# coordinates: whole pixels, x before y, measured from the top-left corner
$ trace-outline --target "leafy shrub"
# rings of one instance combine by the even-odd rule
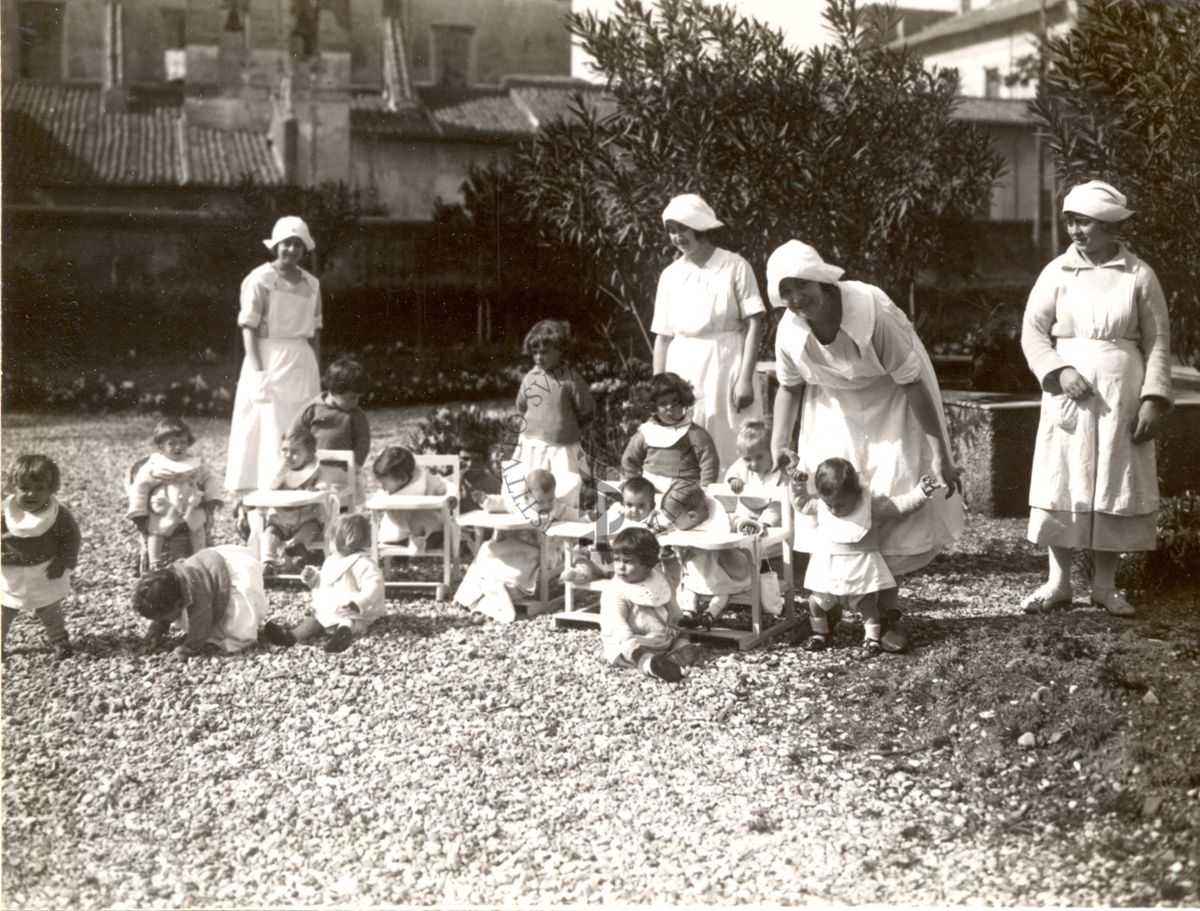
[[[1039,393],[1039,385],[1028,367],[1021,346],[1021,317],[996,307],[987,318],[977,324],[968,332],[964,340],[965,352],[972,358],[969,379],[971,389],[975,390],[1008,393]]]
[[[505,442],[505,438],[513,436],[502,412],[486,411],[479,406],[469,405],[460,407],[443,407],[435,409],[428,417],[420,421],[415,432],[414,447],[417,452],[449,454],[456,453],[465,445],[486,450],[490,445]]]
[[[1200,579],[1200,507],[1195,492],[1190,491],[1180,496],[1162,498],[1157,517],[1157,549],[1130,555],[1121,562],[1121,584],[1129,588],[1141,590],[1157,590],[1179,585],[1195,585]]]

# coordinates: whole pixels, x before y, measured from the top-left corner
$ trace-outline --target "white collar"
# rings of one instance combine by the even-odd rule
[[[315,476],[320,469],[320,462],[315,459],[310,465],[295,469],[284,468],[277,477],[277,484],[282,484],[284,489],[294,490],[301,489]]]
[[[664,424],[654,419],[645,422],[638,428],[649,447],[658,449],[671,447],[688,433],[692,425],[691,417],[686,417],[678,423],[671,425]]]
[[[57,519],[59,504],[55,496],[51,495],[45,508],[35,513],[28,512],[18,504],[16,496],[10,496],[5,499],[3,507],[5,523],[9,532],[16,537],[23,538],[39,537],[48,531]]]
[[[839,331],[845,333],[861,351],[870,346],[875,328],[876,310],[870,290],[871,286],[859,281],[839,281],[835,283],[841,293],[842,315]],[[794,327],[791,331],[799,336],[797,348],[803,348],[812,332],[808,322],[788,309],[785,319]]]
[[[818,527],[824,536],[832,543],[851,544],[861,541],[870,531],[872,522],[872,498],[869,490],[863,489],[858,502],[850,515],[839,517],[831,513],[823,500],[818,499],[817,514]]]
[[[653,567],[649,576],[641,582],[631,583],[614,577],[610,583],[621,598],[640,606],[659,607],[669,603],[671,596],[671,586],[661,571]]]
[[[1133,271],[1138,258],[1122,243],[1118,241],[1118,248],[1115,254],[1103,263],[1096,263],[1086,258],[1077,248],[1073,242],[1063,255],[1061,264],[1063,269],[1077,272],[1082,270],[1093,269],[1113,268],[1125,271]]]
[[[200,460],[192,455],[181,460],[174,460],[158,451],[149,456],[149,466],[152,471],[165,472],[176,474],[185,473],[193,470],[200,465]]]
[[[346,555],[333,553],[324,560],[320,570],[320,583],[321,587],[331,586],[347,573],[358,560],[366,558],[366,554],[359,552]]]

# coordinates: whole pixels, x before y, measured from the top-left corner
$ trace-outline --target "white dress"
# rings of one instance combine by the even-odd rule
[[[245,547],[237,545],[221,545],[211,549],[219,555],[227,567],[230,578],[230,600],[224,616],[213,628],[207,641],[229,653],[235,653],[246,649],[257,641],[258,630],[267,618],[268,604],[263,583],[261,565],[252,552]],[[184,633],[188,632],[187,612],[185,610],[175,622]]]
[[[1031,476],[1029,540],[1039,544],[1110,551],[1141,551],[1155,549],[1159,494],[1154,440],[1134,444],[1131,433],[1143,398],[1152,395],[1171,402],[1169,324],[1165,298],[1153,270],[1122,246],[1110,262],[1097,265],[1085,259],[1073,247],[1045,267],[1030,295],[1023,324],[1022,346],[1039,383],[1068,365],[1077,370],[1096,392],[1079,403],[1062,394],[1044,391]]]
[[[852,603],[862,596],[894,587],[895,579],[877,546],[877,534],[873,536],[872,497],[864,494],[850,515],[839,517],[832,514],[822,500],[817,502],[816,513],[817,532],[826,545],[813,551],[805,574],[804,587],[814,592],[850,597]]]
[[[280,440],[298,413],[320,393],[320,381],[317,361],[309,341],[322,326],[321,298],[318,279],[302,269],[300,281],[293,283],[284,279],[270,262],[253,270],[242,283],[238,326],[257,330],[259,358],[267,378],[265,398],[260,391],[257,375],[244,358],[234,401],[225,486],[233,492],[268,488],[277,468]]]
[[[738,424],[747,418],[762,416],[762,402],[756,401],[740,412],[734,412],[732,397],[741,368],[747,318],[766,311],[752,268],[741,256],[717,247],[704,265],[699,267],[683,256],[667,267],[659,278],[651,332],[673,338],[667,350],[665,370],[679,375],[691,384],[697,400],[692,413],[694,422],[704,428],[713,439],[723,467],[737,460],[736,433]]]
[[[782,387],[805,385],[798,448],[802,470],[812,477],[821,461],[831,457],[843,457],[858,469],[863,485],[874,495],[891,497],[907,493],[919,484],[923,466],[927,471],[933,458],[924,431],[912,411],[902,385],[919,380],[932,398],[945,434],[940,392],[929,356],[906,316],[877,288],[861,282],[838,282],[844,315],[837,336],[829,345],[822,345],[811,332],[806,321],[789,311],[781,318],[776,337],[777,374]],[[944,546],[962,534],[964,504],[957,493],[948,499],[938,493],[929,506],[890,523],[880,533],[880,550],[893,574],[908,573],[928,564]],[[811,551],[821,546],[810,517],[797,516],[795,550]]]

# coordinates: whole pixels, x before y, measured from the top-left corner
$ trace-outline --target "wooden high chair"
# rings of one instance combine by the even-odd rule
[[[414,456],[416,465],[426,469],[446,469],[447,494],[443,495],[424,496],[389,494],[382,490],[376,491],[366,502],[371,524],[372,557],[382,569],[382,560],[401,558],[412,560],[424,558],[440,558],[442,565],[441,579],[437,581],[411,580],[385,582],[385,588],[392,590],[417,590],[432,589],[438,602],[449,599],[451,587],[460,574],[459,547],[459,523],[460,463],[457,455],[418,454]],[[438,510],[441,515],[442,548],[413,554],[407,544],[386,544],[379,541],[381,521],[387,511],[412,512]]]

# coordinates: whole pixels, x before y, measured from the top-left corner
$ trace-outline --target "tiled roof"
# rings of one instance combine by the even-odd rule
[[[555,119],[570,118],[572,98],[581,91],[603,114],[611,110],[612,104],[600,89],[585,82],[561,77],[509,77],[499,86],[415,86],[419,104],[392,112],[385,109],[381,95],[372,94],[357,96],[353,102],[352,122],[355,129],[374,132],[385,132],[405,138],[419,139],[444,138],[470,138],[516,140],[531,138],[540,126]]]
[[[5,179],[19,185],[58,184],[136,186],[235,186],[247,179],[260,184],[280,184],[283,176],[272,154],[266,135],[248,131],[225,131],[184,125],[182,110],[176,106],[155,107],[143,112],[104,113],[97,88],[7,80],[3,88],[3,144]]]
[[[1029,99],[1005,99],[966,97],[954,110],[952,115],[954,119],[986,124],[1004,124],[1023,125],[1033,123],[1034,118],[1028,107]]]
[[[1004,0],[1004,2],[994,2],[985,7],[950,17],[935,23],[893,43],[915,47],[943,38],[976,31],[991,26],[1001,24],[1024,17],[1039,14],[1043,0]],[[1064,4],[1068,0],[1044,0],[1048,12]]]

